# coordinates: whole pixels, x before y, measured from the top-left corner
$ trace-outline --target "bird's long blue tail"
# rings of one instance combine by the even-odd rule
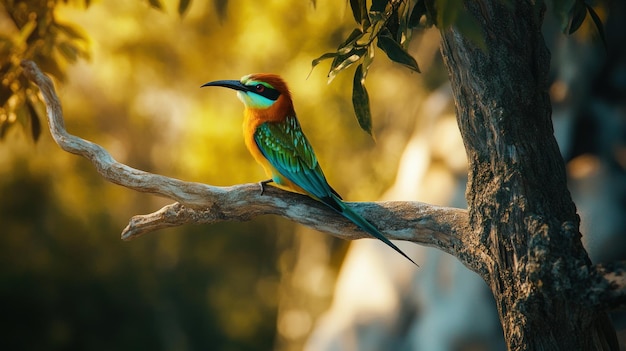
[[[334,195],[331,197],[326,197],[319,200],[355,224],[360,228],[381,241],[403,256],[417,266],[419,266],[410,258],[404,252],[388,239],[375,227],[367,220],[355,212],[340,199]]]

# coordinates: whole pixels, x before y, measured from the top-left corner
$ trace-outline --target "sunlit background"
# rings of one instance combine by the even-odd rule
[[[0,348],[10,350],[331,350],[381,350],[380,345],[394,345],[389,349],[460,350],[501,349],[501,329],[486,284],[445,254],[406,243],[400,245],[423,266],[417,270],[386,247],[374,240],[361,240],[351,244],[274,217],[257,218],[249,222],[166,229],[126,243],[118,237],[132,215],[153,212],[170,201],[104,182],[88,161],[60,150],[45,129],[39,142],[33,142],[24,131],[14,127],[0,145]],[[68,68],[67,82],[57,85],[69,132],[104,146],[119,161],[136,168],[189,181],[226,185],[259,181],[266,176],[246,151],[241,135],[242,105],[231,90],[199,87],[210,80],[235,79],[253,72],[277,72],[290,84],[300,122],[333,186],[349,201],[410,200],[464,207],[465,160],[445,71],[438,51],[439,37],[436,30],[427,31],[413,41],[410,52],[416,57],[423,73],[418,75],[388,61],[380,51],[367,79],[373,113],[375,141],[358,127],[351,105],[352,74],[341,74],[327,85],[328,62],[311,70],[311,60],[335,48],[354,27],[348,3],[344,1],[241,1],[228,1],[225,16],[217,15],[213,2],[194,1],[184,16],[176,14],[177,1],[164,1],[164,12],[151,8],[147,1],[110,0],[93,3],[87,8],[71,3],[57,6],[57,20],[77,24],[88,38],[89,57]],[[612,70],[625,69],[623,49],[615,53],[618,68],[609,64],[599,46],[583,36],[565,38],[547,23],[546,38],[555,55],[552,93],[556,132],[571,174],[570,186],[582,215],[586,241],[595,261],[624,258],[626,138],[623,76],[611,82]]]

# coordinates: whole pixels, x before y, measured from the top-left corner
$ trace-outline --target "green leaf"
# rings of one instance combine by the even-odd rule
[[[389,2],[389,0],[372,0],[372,4],[370,8],[370,12],[385,12],[386,7]]]
[[[349,54],[336,57],[331,66],[328,76],[328,83],[332,82],[336,75],[343,70],[346,69],[361,59],[364,54],[365,54],[368,49],[362,48],[352,50]]]
[[[16,122],[20,124],[23,130],[29,127],[30,119],[30,114],[24,102],[20,100],[15,108],[13,112],[15,113],[16,117]]]
[[[409,28],[413,28],[417,27],[420,23],[421,17],[426,15],[426,8],[425,1],[423,0],[418,0],[412,10],[409,18],[408,23]]]
[[[608,46],[606,40],[605,34],[602,22],[600,18],[593,8],[589,5],[585,3],[585,5],[597,29],[605,48],[605,50],[608,50]]]
[[[561,29],[563,33],[568,33],[568,28],[570,24],[570,14],[575,5],[575,0],[552,0],[553,13],[560,25]]]
[[[337,73],[338,73],[342,70],[347,68],[360,59],[367,50],[366,45],[358,45],[357,41],[362,38],[365,33],[356,27],[351,33],[338,47],[337,51],[325,53],[312,61],[312,67],[311,71],[321,62],[327,59],[333,58],[330,70],[328,74],[329,79],[329,83],[333,80]]]
[[[321,62],[327,59],[334,58],[340,55],[338,52],[330,52],[322,55],[312,61],[312,68],[314,68],[316,66]]]
[[[31,135],[34,141],[36,142],[40,136],[41,134],[41,124],[36,109],[32,106],[30,101],[26,103],[29,112],[31,131]]]
[[[0,121],[0,140],[4,139],[4,138],[6,134],[9,129],[10,125],[8,122],[4,121]]]
[[[401,45],[394,40],[388,30],[382,29],[378,36],[378,47],[381,48],[392,61],[399,63],[416,72],[420,72],[419,66],[414,58],[409,54],[405,50]]]
[[[461,34],[482,49],[486,51],[486,45],[484,35],[477,19],[468,11],[464,5],[463,0],[434,0],[434,5],[436,9],[429,8],[433,3],[429,0],[424,0],[427,19],[430,13],[436,10],[436,26],[441,30],[449,28],[453,26],[457,28]]]
[[[435,2],[437,0],[424,0],[424,4],[426,8],[426,18],[428,22],[438,27],[439,27],[437,20],[438,16],[436,7]]]
[[[584,2],[581,0],[577,0],[572,10],[572,14],[571,18],[569,22],[569,28],[567,31],[568,34],[572,34],[578,30],[584,21],[586,17],[587,13],[587,9]]]
[[[371,23],[370,19],[368,15],[367,2],[367,0],[359,0],[359,4],[360,20],[358,23],[361,25],[361,29],[364,31],[368,29],[371,25]]]
[[[76,61],[78,57],[77,51],[76,50],[74,46],[67,42],[63,42],[59,43],[58,48],[60,52],[66,59],[68,61],[72,63]]]
[[[368,12],[368,17],[372,23],[377,24],[377,23],[386,24],[386,8],[390,0],[372,0],[372,3]]]
[[[463,8],[458,14],[458,17],[454,26],[457,27],[460,33],[475,44],[484,51],[487,51],[487,47],[482,29],[480,25],[474,16],[470,12]]]
[[[368,13],[368,17],[374,25],[375,26],[378,24],[384,24],[385,20],[385,16],[383,12],[375,12],[371,11],[369,12]]]
[[[345,41],[341,43],[338,47],[338,50],[350,46],[350,44],[353,44],[361,38],[364,34],[359,28],[355,28],[351,33],[346,39]]]
[[[57,28],[62,32],[66,34],[69,38],[74,39],[78,39],[86,42],[88,41],[88,37],[80,28],[67,24],[60,23],[56,21],[53,25]]]
[[[389,16],[385,22],[385,26],[395,40],[399,43],[401,42],[401,34],[402,34],[399,29],[400,27],[400,22],[399,15],[397,11],[393,11]]]
[[[181,0],[179,1],[178,12],[179,16],[183,17],[185,13],[189,7],[191,0]]]
[[[370,67],[374,59],[375,51],[375,47],[374,49],[373,44],[372,43],[369,47],[368,45],[367,54],[363,56],[362,71],[362,81],[364,82],[365,80]]]
[[[339,45],[336,52],[331,52],[325,53],[312,61],[312,69],[316,66],[321,62],[328,59],[333,59],[333,63],[331,65],[331,71],[341,63],[354,54],[354,51],[357,50],[354,45],[357,40],[363,36],[363,32],[357,28],[348,36],[346,40]],[[330,78],[330,72],[329,75]]]
[[[154,8],[160,10],[164,9],[163,8],[162,4],[161,4],[160,0],[147,0],[149,1],[149,5]]]
[[[226,15],[228,0],[214,0],[213,4],[219,19],[223,21],[226,17]]]
[[[344,42],[339,45],[337,51],[334,53],[326,53],[312,61],[313,67],[323,60],[330,58],[333,58],[328,76],[329,78],[329,83],[333,80],[337,73],[338,73],[342,70],[347,68],[360,59],[360,57],[365,53],[366,48],[362,46],[356,46],[356,42],[365,34],[358,28],[353,30],[353,31]]]
[[[442,29],[446,29],[455,24],[457,20],[460,11],[464,10],[464,5],[462,0],[435,0],[435,5],[437,13],[437,24],[438,28]]]
[[[360,25],[361,23],[362,17],[363,19],[362,5],[365,6],[365,0],[350,0],[350,5],[353,16],[356,22],[356,23]]]
[[[358,122],[361,128],[369,134],[372,135],[372,121],[368,94],[364,84],[362,65],[359,65],[355,72],[353,83],[353,88],[352,99],[353,105]]]
[[[20,30],[20,32],[16,39],[16,42],[21,44],[25,44],[30,36],[37,26],[37,22],[34,20],[30,20],[24,24]]]

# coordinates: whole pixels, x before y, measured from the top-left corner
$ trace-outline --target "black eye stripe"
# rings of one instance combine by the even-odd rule
[[[277,100],[280,95],[279,91],[273,88],[268,87],[262,84],[256,84],[253,86],[248,86],[249,91],[262,96],[273,101]]]

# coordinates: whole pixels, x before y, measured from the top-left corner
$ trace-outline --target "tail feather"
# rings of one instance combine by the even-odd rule
[[[393,249],[417,266],[419,266],[410,258],[404,252],[388,239],[375,227],[367,220],[355,212],[342,201],[334,196],[332,197],[324,197],[319,200],[355,224],[360,228]]]

